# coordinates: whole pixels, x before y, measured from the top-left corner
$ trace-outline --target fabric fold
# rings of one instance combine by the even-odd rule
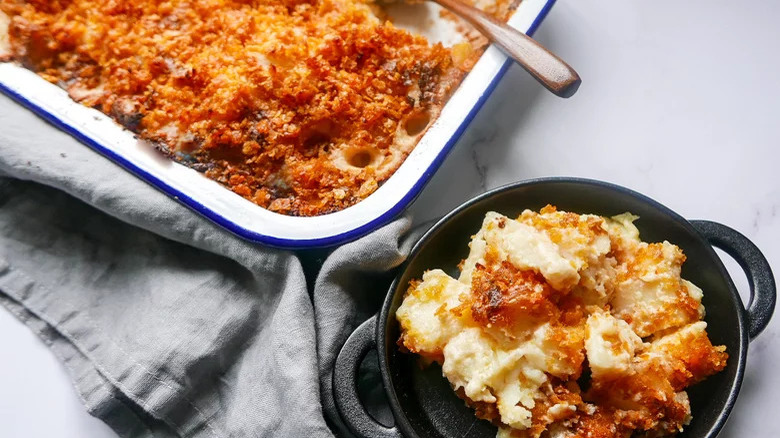
[[[0,291],[57,333],[61,341],[70,343],[87,364],[114,389],[92,403],[92,411],[102,415],[118,393],[148,415],[162,421],[182,436],[227,437],[270,433],[330,436],[318,407],[319,391],[313,310],[299,261],[290,253],[253,254],[255,261],[246,267],[232,259],[161,238],[102,214],[56,190],[17,180],[5,180],[0,187],[0,249],[6,267],[0,275]],[[80,379],[75,382],[83,396],[95,397],[96,376]],[[288,410],[301,413],[294,421],[283,414]],[[75,231],[76,223],[89,225]]]
[[[412,239],[405,236],[411,223],[409,217],[400,219],[359,240],[336,249],[325,260],[311,291],[308,287],[299,255],[244,241],[203,218],[9,100],[0,95],[0,294],[0,303],[38,335],[65,365],[87,410],[125,437],[187,437],[210,438],[276,436],[327,437],[346,434],[333,404],[330,376],[337,352],[353,328],[379,309],[395,268],[406,258]]]

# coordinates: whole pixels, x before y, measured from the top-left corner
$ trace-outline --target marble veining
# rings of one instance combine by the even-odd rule
[[[473,165],[478,177],[478,185],[482,191],[487,190],[487,182],[489,167],[481,160],[481,155],[485,148],[489,148],[494,141],[499,131],[497,129],[479,130],[474,129],[474,134],[465,141],[465,145],[470,152]]]

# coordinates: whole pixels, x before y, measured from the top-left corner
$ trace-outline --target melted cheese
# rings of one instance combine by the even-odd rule
[[[555,288],[570,288],[580,280],[575,264],[561,254],[561,248],[553,243],[548,235],[528,225],[516,221],[510,220],[504,216],[494,212],[489,212],[484,219],[482,228],[474,237],[470,245],[471,251],[465,263],[459,280],[467,284],[471,284],[471,275],[476,264],[486,265],[487,249],[491,247],[499,261],[507,260],[519,268],[527,268],[538,270]]]
[[[590,315],[587,321],[587,329],[588,333],[585,343],[589,365],[593,376],[597,378],[617,374],[623,374],[629,371],[635,352],[643,347],[642,339],[634,333],[629,325],[625,321],[618,319],[603,311],[599,311]]]

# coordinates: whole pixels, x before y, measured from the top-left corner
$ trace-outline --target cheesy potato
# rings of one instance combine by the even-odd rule
[[[633,222],[638,218],[628,213],[611,218],[562,212],[549,205],[537,213],[526,209],[516,220],[494,212],[487,213],[480,230],[471,238],[469,255],[461,264],[457,280],[439,269],[427,270],[420,279],[412,282],[396,315],[401,327],[400,348],[422,356],[427,362],[436,361],[458,395],[476,410],[476,415],[499,425],[498,437],[666,437],[681,432],[691,419],[691,408],[685,388],[723,369],[728,361],[724,346],[713,346],[707,336],[701,289],[680,276],[685,257],[680,248],[668,242],[643,243]]]

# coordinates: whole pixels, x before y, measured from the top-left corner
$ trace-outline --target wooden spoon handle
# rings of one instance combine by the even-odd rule
[[[544,86],[558,96],[567,98],[573,95],[579,87],[581,80],[578,74],[569,65],[531,38],[506,24],[499,21],[482,11],[459,0],[434,0],[434,1],[467,21],[489,39],[498,45],[501,49],[518,63]]]

